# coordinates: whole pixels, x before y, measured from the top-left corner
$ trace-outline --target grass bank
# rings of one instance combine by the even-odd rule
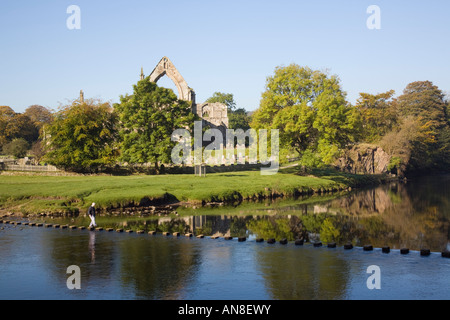
[[[214,202],[233,202],[243,200],[283,197],[289,197],[303,194],[322,193],[344,190],[350,187],[357,187],[382,183],[386,179],[381,176],[365,176],[346,174],[333,171],[315,171],[308,175],[297,175],[297,168],[282,169],[278,174],[267,176],[260,175],[260,171],[247,171],[209,174],[205,177],[198,177],[191,175],[166,175],[152,176],[144,175],[122,176],[44,176],[0,175],[0,210],[4,213],[32,214],[43,213],[71,213],[84,212],[91,202],[96,202],[99,208],[107,209],[130,206],[150,205],[158,203],[181,202],[201,203]]]

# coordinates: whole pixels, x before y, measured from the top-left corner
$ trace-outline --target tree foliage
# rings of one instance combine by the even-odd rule
[[[12,155],[17,158],[20,158],[25,157],[29,148],[29,143],[23,138],[16,138],[11,141],[3,146],[3,151],[5,154]]]
[[[213,103],[222,103],[226,105],[228,109],[229,112],[234,111],[236,107],[236,103],[235,103],[233,94],[227,93],[218,92],[214,92],[212,96],[206,100],[206,102]]]
[[[117,155],[117,149],[115,143],[117,132],[116,124],[117,122],[117,117],[110,104],[92,100],[87,100],[82,103],[77,100],[70,105],[62,107],[54,116],[54,122],[45,126],[45,141],[48,152],[43,158],[50,163],[71,171],[92,172],[109,165],[113,163]]]
[[[375,94],[375,95],[367,93],[360,93],[360,96],[355,106],[361,114],[361,121],[362,127],[360,140],[371,143],[377,141],[398,124],[398,113],[396,109],[396,104],[393,98],[395,91],[391,90],[384,93]]]
[[[313,70],[307,67],[301,67],[295,64],[284,67],[277,67],[273,76],[267,78],[266,89],[262,95],[260,106],[253,115],[251,124],[253,128],[258,129],[263,128],[280,129],[280,140],[282,147],[293,148],[301,155],[308,153],[318,154],[323,163],[331,163],[338,154],[340,150],[355,140],[359,120],[358,113],[347,103],[345,98],[346,94],[342,91],[339,80],[335,75],[331,76],[324,72]]]
[[[170,140],[175,129],[192,128],[194,123],[195,117],[188,102],[182,100],[178,100],[172,90],[160,87],[150,81],[148,77],[133,86],[134,90],[132,95],[121,96],[119,104],[115,104],[114,108],[118,113],[120,121],[120,138],[121,160],[133,164],[153,163],[158,171],[159,169],[159,163],[171,163],[171,152],[176,143]]]

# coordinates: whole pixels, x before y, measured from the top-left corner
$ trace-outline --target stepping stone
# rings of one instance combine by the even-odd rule
[[[262,238],[257,238],[256,241],[258,243],[264,242],[264,239]]]
[[[106,228],[106,231],[111,232],[115,229],[112,228]]]
[[[192,233],[188,233],[184,235],[187,237],[191,237],[194,235]]]
[[[281,239],[280,242],[280,244],[284,244],[283,245],[287,244],[287,239]]]
[[[176,236],[180,236],[180,233],[179,232],[175,232],[171,235]]]
[[[315,247],[321,247],[322,245],[322,243],[320,242],[316,242],[312,245]]]
[[[371,245],[365,245],[363,248],[364,251],[372,251],[373,250],[373,246]]]
[[[156,233],[156,231],[149,231],[148,234],[151,235],[155,235]]]
[[[97,231],[103,231],[103,228],[102,227],[98,227],[94,229]]]
[[[431,253],[430,249],[421,249],[420,251],[420,255],[423,256],[429,256]]]
[[[302,239],[298,239],[296,240],[295,241],[295,245],[303,245],[304,244],[304,240]]]
[[[116,232],[121,233],[123,232],[123,229],[116,229]]]
[[[238,240],[238,242],[242,242],[246,241],[246,237],[239,237]]]
[[[84,226],[79,226],[78,229],[83,230],[87,228]]]
[[[211,239],[218,239],[220,237],[218,236],[211,236]]]
[[[163,232],[162,234],[165,236],[170,236],[170,233],[168,232]]]
[[[385,253],[389,253],[390,251],[390,247],[389,246],[386,246],[382,247],[382,252]]]
[[[198,238],[204,238],[204,235],[202,234],[195,236]]]
[[[142,230],[137,230],[136,233],[138,234],[142,234],[145,232]]]
[[[271,238],[272,239],[268,239],[267,242],[267,243],[272,244],[274,244],[276,242],[275,239]]]
[[[332,243],[328,243],[327,246],[329,248],[336,248],[336,243],[334,242],[330,242]]]
[[[345,251],[346,250],[353,249],[353,245],[350,243],[346,244],[344,246]]]
[[[409,249],[407,248],[401,248],[400,251],[401,254],[408,254],[409,253]]]
[[[126,230],[126,233],[133,233],[133,230]]]
[[[77,229],[77,226],[71,225],[73,226],[69,226],[70,229]]]
[[[60,228],[60,225],[59,224],[55,224],[54,223],[53,228]]]
[[[234,238],[230,236],[225,236],[224,239],[227,240],[231,240]]]

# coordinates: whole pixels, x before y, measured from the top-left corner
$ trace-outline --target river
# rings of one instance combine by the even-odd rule
[[[177,207],[178,216],[126,215],[101,214],[97,219],[97,224],[105,229],[94,231],[65,228],[54,228],[54,224],[88,226],[89,222],[86,217],[54,218],[44,217],[37,221],[50,225],[41,227],[25,225],[26,218],[13,217],[8,220],[23,222],[19,224],[0,223],[0,299],[86,299],[241,300],[299,300],[328,299],[339,300],[368,299],[450,299],[450,259],[441,256],[441,252],[450,249],[450,176],[435,176],[354,191],[348,194],[333,194],[255,203],[245,203],[235,206],[215,206],[199,208]],[[67,282],[72,273],[66,269],[70,266],[79,267],[79,289],[69,289]],[[420,254],[420,249],[429,249],[431,253],[425,256]],[[353,244],[353,249],[344,249],[344,244]],[[373,245],[373,250],[363,250],[365,245]],[[400,254],[403,248],[409,248],[409,254]],[[385,254],[381,248],[389,246],[390,252]],[[337,243],[335,248],[328,247],[327,243]],[[295,243],[296,239],[304,239],[303,244]],[[147,231],[157,231],[156,235],[149,235]],[[267,239],[274,239],[275,243],[269,244]],[[115,232],[119,227],[125,232]],[[170,232],[167,237],[160,232]],[[279,243],[285,238],[286,244]]]

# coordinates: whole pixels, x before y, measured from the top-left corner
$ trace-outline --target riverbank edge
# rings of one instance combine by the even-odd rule
[[[193,208],[211,205],[235,205],[244,201],[248,202],[266,200],[273,200],[281,198],[289,199],[307,195],[320,195],[330,194],[338,192],[349,192],[353,189],[357,189],[379,185],[400,180],[396,177],[388,175],[359,175],[326,170],[327,171],[314,171],[307,175],[292,172],[293,168],[290,168],[288,173],[300,176],[305,176],[328,180],[329,184],[316,187],[305,185],[290,185],[286,186],[282,189],[269,185],[262,187],[250,194],[242,195],[239,191],[231,189],[221,193],[214,193],[214,189],[205,197],[198,199],[192,199],[178,200],[177,197],[167,192],[161,195],[150,195],[138,201],[131,199],[119,201],[121,203],[112,203],[106,206],[101,206],[97,207],[99,213],[111,211],[132,212],[138,210],[143,210],[148,214],[161,214],[166,215],[174,212],[176,207],[181,205],[193,207]],[[75,216],[84,213],[86,204],[82,197],[70,200],[66,209],[61,211],[61,208],[53,210],[47,208],[46,210],[30,211],[18,210],[14,201],[11,201],[8,206],[0,208],[0,215],[7,216],[11,215],[26,216],[37,216],[41,215],[54,216]],[[32,200],[33,196],[28,199]]]

